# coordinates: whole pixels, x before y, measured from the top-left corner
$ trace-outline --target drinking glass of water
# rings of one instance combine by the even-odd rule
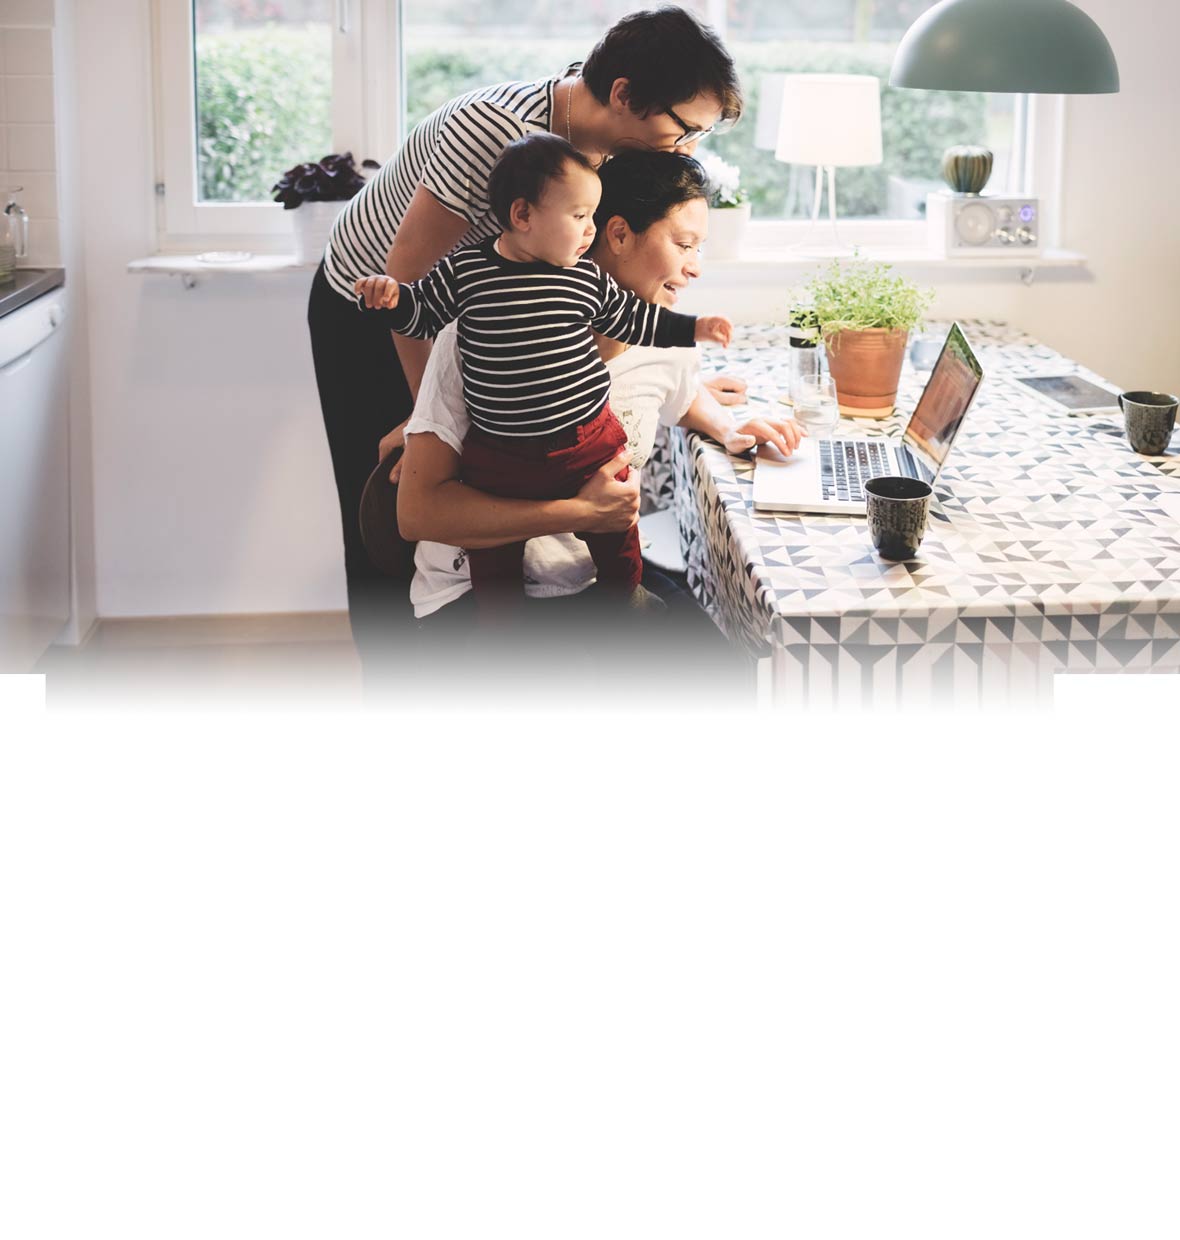
[[[840,413],[834,382],[828,374],[800,381],[797,388],[794,406],[794,418],[814,437],[826,437],[831,435],[838,425]]]

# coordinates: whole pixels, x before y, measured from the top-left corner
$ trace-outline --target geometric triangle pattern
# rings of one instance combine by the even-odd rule
[[[1162,493],[1180,497],[1180,429],[1164,457],[1140,457],[1126,443],[1120,415],[1066,415],[1009,381],[1016,375],[1076,373],[1101,383],[1102,379],[1005,324],[975,321],[962,324],[985,372],[984,382],[936,486],[936,500],[917,560],[890,564],[875,556],[863,517],[839,515],[767,515],[752,507],[753,462],[734,457],[701,436],[675,429],[660,437],[645,469],[645,493],[675,508],[690,582],[698,599],[734,643],[756,658],[786,647],[805,666],[814,655],[829,669],[838,664],[837,648],[857,659],[866,676],[883,674],[879,647],[897,649],[896,672],[928,647],[923,663],[970,675],[1006,649],[1021,647],[1050,670],[1180,670],[1180,522],[1158,502]],[[737,327],[729,350],[704,350],[704,371],[731,370],[748,380],[748,405],[740,417],[790,415],[778,397],[787,390],[788,361],[785,331],[778,326]],[[927,376],[915,373],[906,358],[894,417],[880,422],[841,419],[840,435],[900,437]]]

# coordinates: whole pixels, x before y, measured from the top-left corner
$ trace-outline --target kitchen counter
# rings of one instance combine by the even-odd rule
[[[58,268],[45,269],[31,268],[18,268],[15,273],[15,283],[0,285],[0,318],[49,291],[64,284],[65,276],[64,269]]]

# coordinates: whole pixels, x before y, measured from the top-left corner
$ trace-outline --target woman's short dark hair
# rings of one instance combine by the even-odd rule
[[[596,171],[589,159],[565,140],[553,134],[540,132],[528,134],[509,143],[504,149],[491,171],[488,183],[488,195],[491,208],[502,228],[510,228],[510,210],[514,201],[522,197],[534,206],[539,203],[546,185],[551,180],[564,175],[567,165],[571,163],[592,172]]]
[[[629,80],[629,107],[638,115],[669,107],[703,93],[714,95],[721,104],[722,120],[732,123],[741,115],[743,102],[735,66],[719,36],[692,14],[677,6],[670,5],[629,13],[614,24],[593,49],[582,66],[581,76],[599,103],[607,104],[614,81],[622,77]]]
[[[600,238],[609,218],[621,216],[634,233],[641,233],[681,204],[708,197],[707,177],[701,165],[691,157],[673,152],[648,151],[636,149],[622,151],[607,161],[599,171],[602,187],[602,198],[593,218]]]

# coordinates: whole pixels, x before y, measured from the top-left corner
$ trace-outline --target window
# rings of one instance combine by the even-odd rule
[[[605,0],[573,10],[562,0],[335,0],[156,0],[161,115],[159,160],[164,186],[163,230],[170,241],[207,236],[286,234],[282,210],[270,202],[269,187],[287,166],[337,150],[384,161],[412,126],[455,94],[497,81],[541,77],[583,57],[611,22],[640,6],[637,0]],[[991,192],[1030,192],[1030,134],[1042,159],[1049,127],[1024,97],[891,89],[886,85],[894,52],[903,32],[935,0],[684,0],[687,6],[720,31],[736,62],[748,105],[742,123],[728,133],[707,138],[701,147],[738,166],[765,244],[787,237],[811,214],[814,168],[779,163],[774,156],[774,88],[780,74],[804,72],[865,72],[881,79],[884,163],[878,167],[841,169],[836,180],[839,217],[876,221],[874,239],[917,244],[927,191],[939,187],[942,150],[956,143],[979,142],[995,152]]]
[[[301,152],[301,161],[332,152],[332,0],[290,0],[282,6],[266,0],[195,0],[193,25],[196,147],[196,202],[265,203],[278,171],[292,164],[291,153]]]
[[[527,80],[558,73],[569,63],[582,60],[605,31],[619,18],[642,7],[655,7],[640,0],[598,0],[593,5],[571,6],[564,0],[474,0],[401,0],[406,88],[406,131],[455,95],[502,81]],[[709,21],[708,3],[680,0],[681,6]]]
[[[290,226],[273,200],[269,189],[287,167],[336,151],[351,150],[358,161],[394,145],[396,75],[383,70],[392,62],[392,7],[388,0],[155,0],[158,108],[157,161],[162,197],[161,230],[169,244],[235,236],[254,242],[270,233],[285,238]]]
[[[738,68],[748,106],[742,125],[710,142],[710,150],[741,168],[743,185],[751,197],[754,218],[763,220],[809,218],[813,205],[814,168],[780,163],[773,154],[782,73],[848,73],[873,75],[882,82],[881,107],[883,164],[873,167],[839,169],[836,180],[838,213],[843,219],[914,220],[924,217],[926,192],[945,187],[940,176],[941,153],[949,146],[968,142],[988,146],[995,157],[989,191],[1001,193],[1018,188],[1013,162],[1015,124],[1022,111],[1014,96],[889,88],[887,83],[894,54],[905,29],[935,0],[739,0],[728,5],[726,40]]]
[[[934,0],[708,0],[688,6],[721,32],[738,68],[747,106],[742,123],[727,134],[707,139],[701,147],[738,166],[758,220],[809,218],[813,202],[814,168],[780,164],[772,153],[777,118],[762,111],[780,73],[827,72],[872,74],[887,83],[894,52],[904,31]],[[626,1],[601,4],[575,15],[560,1],[503,0],[493,7],[470,0],[403,0],[405,62],[410,126],[456,93],[498,80],[539,76],[583,57],[603,30],[617,17],[639,6]],[[943,186],[939,173],[943,149],[958,142],[988,145],[996,157],[989,188],[996,193],[1016,188],[1020,178],[1013,167],[1014,127],[1022,112],[1013,97],[894,89],[882,86],[883,165],[841,170],[836,183],[840,217],[919,220],[924,214],[926,192]]]

